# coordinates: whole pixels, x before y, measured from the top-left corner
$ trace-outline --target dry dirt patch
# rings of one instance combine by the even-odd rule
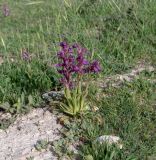
[[[61,125],[57,124],[57,119],[56,115],[53,114],[48,111],[43,110],[45,109],[37,108],[39,109],[35,109],[30,113],[21,117],[18,117],[16,121],[7,129],[4,131],[5,130],[0,130],[0,154],[1,160],[26,160],[26,158],[30,157],[34,157],[34,160],[54,160],[58,158],[48,149],[41,152],[37,151],[34,146],[36,145],[37,141],[42,140],[53,141],[59,139],[60,135],[59,134],[59,129],[61,129]]]

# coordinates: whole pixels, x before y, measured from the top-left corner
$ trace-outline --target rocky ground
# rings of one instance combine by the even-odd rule
[[[56,157],[49,148],[42,150],[41,152],[36,150],[35,145],[36,145],[38,141],[42,140],[47,141],[52,141],[56,140],[60,137],[59,132],[60,127],[61,129],[61,125],[57,124],[56,119],[56,115],[53,114],[46,110],[39,108],[34,110],[28,114],[21,117],[18,117],[16,121],[7,129],[4,131],[5,130],[0,130],[0,154],[1,160],[25,160],[31,158],[29,157],[34,157],[34,160],[53,160],[57,159]]]

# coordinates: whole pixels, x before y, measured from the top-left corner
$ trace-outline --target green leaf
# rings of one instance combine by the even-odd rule
[[[34,105],[34,101],[32,96],[30,95],[29,94],[28,99],[29,105]]]
[[[8,111],[10,108],[10,104],[7,102],[0,104],[0,108],[6,110],[4,111]]]
[[[88,155],[84,157],[84,160],[94,160],[93,156],[92,155]]]

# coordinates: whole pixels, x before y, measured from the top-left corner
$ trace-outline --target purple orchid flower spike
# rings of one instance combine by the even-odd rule
[[[54,66],[56,66],[58,71],[62,76],[61,80],[60,81],[63,85],[69,88],[73,87],[74,82],[73,78],[74,80],[75,75],[82,76],[87,73],[97,73],[101,70],[99,62],[95,60],[93,62],[89,62],[87,59],[88,54],[88,50],[82,47],[78,44],[70,45],[66,42],[61,42],[60,45],[61,49],[58,53],[57,55],[58,57],[59,63]]]
[[[5,3],[2,7],[2,11],[4,16],[6,17],[10,15],[10,10],[8,5],[6,4]]]

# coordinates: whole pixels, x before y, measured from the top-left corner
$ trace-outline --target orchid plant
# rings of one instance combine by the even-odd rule
[[[89,53],[87,49],[82,47],[78,44],[71,45],[66,42],[61,42],[60,45],[61,49],[57,54],[58,59],[59,63],[57,64],[56,65],[58,73],[62,75],[61,76],[60,82],[63,84],[64,88],[64,95],[65,99],[64,102],[60,102],[62,110],[66,113],[73,116],[87,109],[87,104],[86,97],[88,93],[88,85],[87,83],[85,90],[82,84],[83,81],[85,76],[90,74],[93,73],[97,73],[101,70],[99,62],[96,60],[91,61],[91,62],[87,60]]]
[[[3,4],[2,8],[2,12],[5,17],[9,16],[10,14],[10,10],[8,5],[7,4]]]

